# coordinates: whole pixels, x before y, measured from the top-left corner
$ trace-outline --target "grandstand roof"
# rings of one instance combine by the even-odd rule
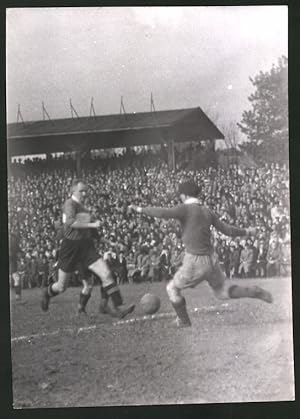
[[[83,117],[65,119],[47,120],[26,123],[20,122],[7,125],[7,141],[9,155],[20,155],[59,152],[67,152],[79,149],[96,149],[167,143],[171,138],[176,142],[182,142],[196,140],[205,140],[224,139],[223,135],[202,110],[198,107],[196,108],[139,113]]]

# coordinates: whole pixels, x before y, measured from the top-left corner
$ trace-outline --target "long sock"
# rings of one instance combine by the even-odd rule
[[[109,314],[113,315],[114,313],[111,309],[108,304],[109,298],[109,296],[105,288],[104,289],[101,283],[100,288],[100,299],[99,308],[99,312],[103,314]]]
[[[107,293],[106,289],[102,287],[104,286],[100,285],[100,297],[101,301],[108,301],[109,297],[109,295]]]
[[[110,294],[110,297],[113,305],[115,308],[119,307],[123,304],[123,300],[121,294],[119,290],[117,290]]]
[[[186,302],[184,297],[182,297],[182,299],[178,302],[177,303],[171,302],[172,305],[178,317],[182,322],[182,323],[186,325],[190,325],[191,323],[187,310],[186,306]]]
[[[117,308],[123,304],[123,300],[119,288],[116,284],[112,284],[104,288],[103,289],[104,293],[110,298],[114,307]]]
[[[15,289],[15,293],[16,299],[20,299],[21,297],[21,285],[17,285],[13,288]]]
[[[91,294],[90,293],[86,294],[83,294],[81,291],[79,298],[79,308],[81,311],[85,311],[85,308],[91,296]]]
[[[103,296],[101,296],[99,307],[99,311],[105,313],[108,307],[108,298],[103,298]]]
[[[228,288],[228,294],[230,298],[243,298],[247,297],[250,298],[254,298],[256,293],[256,291],[255,287],[245,287],[237,285],[233,285]]]

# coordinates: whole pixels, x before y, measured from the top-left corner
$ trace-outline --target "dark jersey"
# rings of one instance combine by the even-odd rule
[[[90,238],[92,237],[91,233],[91,229],[87,228],[88,229],[80,229],[72,228],[72,224],[76,221],[76,214],[81,213],[89,213],[89,211],[81,204],[77,202],[72,198],[70,198],[65,201],[63,208],[63,219],[62,217],[63,225],[63,237],[70,240],[80,240]]]
[[[213,251],[211,240],[211,225],[219,231],[228,236],[241,236],[246,235],[246,230],[232,226],[223,222],[209,209],[196,203],[192,203],[188,204],[182,204],[172,208],[146,207],[141,210],[145,215],[161,218],[172,218],[177,219],[180,221],[182,229],[182,240],[185,246],[187,252],[196,255],[210,255]]]

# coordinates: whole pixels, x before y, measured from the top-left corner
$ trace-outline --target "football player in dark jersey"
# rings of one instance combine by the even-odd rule
[[[63,232],[58,255],[58,280],[43,290],[41,305],[42,311],[47,311],[49,306],[50,299],[63,292],[67,289],[70,276],[79,266],[82,272],[90,271],[101,279],[102,287],[105,293],[112,304],[112,311],[109,313],[121,318],[134,311],[135,306],[133,304],[124,306],[122,296],[119,288],[116,283],[109,267],[105,261],[100,256],[95,247],[92,232],[100,227],[100,220],[92,221],[89,211],[84,207],[84,203],[87,193],[88,188],[85,182],[80,179],[74,179],[72,186],[72,196],[66,200],[63,207]],[[90,297],[91,286],[86,286],[80,295],[80,304],[81,310],[85,310],[85,307]]]

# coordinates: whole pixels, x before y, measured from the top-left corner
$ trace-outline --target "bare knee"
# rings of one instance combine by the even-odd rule
[[[96,275],[100,278],[104,287],[109,285],[114,282],[113,276],[111,270],[108,265],[103,259],[99,258],[99,259],[89,266],[89,269]]]
[[[13,283],[15,287],[19,286],[21,281],[20,282],[20,277],[18,273],[16,272],[12,274],[13,282]]]
[[[174,285],[173,286],[173,281],[171,281],[173,280],[169,281],[166,287],[166,290],[169,297],[171,293],[172,293]]]
[[[93,285],[90,281],[86,280],[82,280],[83,285],[82,292],[84,294],[91,294],[93,286]]]
[[[61,293],[65,291],[67,289],[70,275],[69,273],[65,273],[64,271],[60,270],[59,269],[58,281],[53,284],[52,287],[53,290],[59,293]]]
[[[67,288],[67,284],[64,282],[58,280],[54,285],[53,288],[55,287],[55,291],[60,292],[58,293],[63,293]]]
[[[182,299],[181,293],[180,289],[176,287],[173,280],[172,280],[167,284],[166,289],[167,293],[169,298],[172,303],[177,303],[181,301]]]

